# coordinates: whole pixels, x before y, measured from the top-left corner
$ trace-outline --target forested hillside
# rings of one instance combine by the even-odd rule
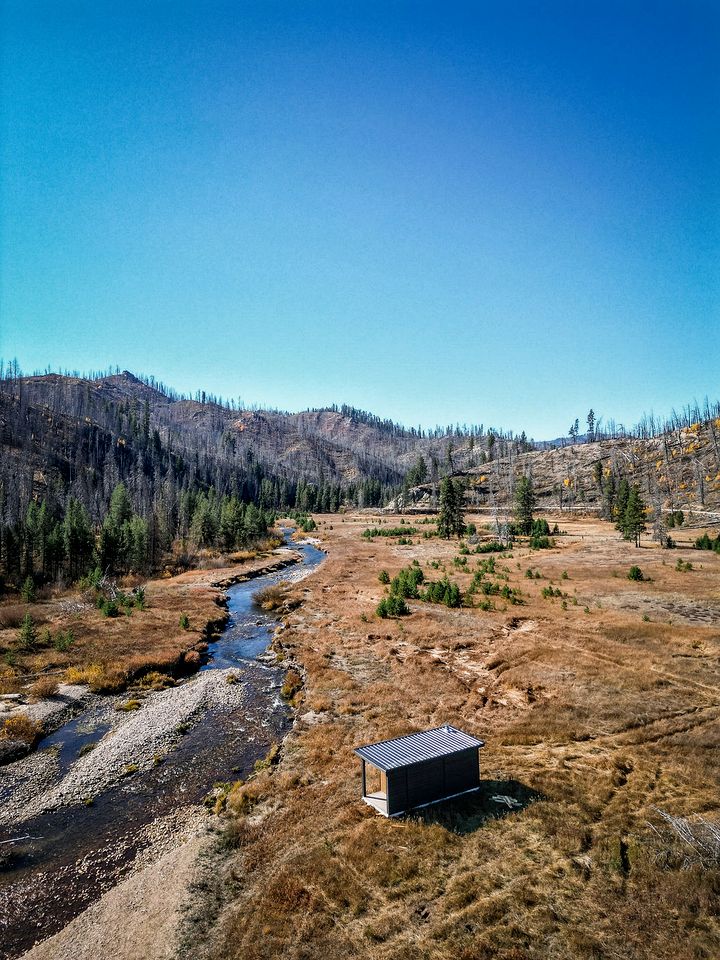
[[[0,574],[15,585],[29,575],[42,579],[75,578],[94,563],[118,572],[154,569],[171,547],[233,549],[263,535],[274,511],[335,512],[342,506],[382,506],[406,484],[424,477],[426,458],[432,476],[476,463],[475,444],[483,439],[482,428],[447,427],[424,433],[349,407],[291,413],[246,410],[207,393],[185,398],[151,379],[142,380],[127,372],[85,377],[54,374],[24,377],[14,364],[0,372]],[[493,434],[490,445],[511,442]]]
[[[429,430],[407,428],[348,405],[293,413],[250,409],[207,393],[184,397],[152,378],[141,379],[125,371],[84,377],[51,373],[24,377],[15,364],[0,369],[0,575],[15,585],[28,575],[41,579],[75,578],[93,564],[120,572],[156,569],[169,550],[236,549],[264,535],[275,511],[334,512],[343,507],[391,507],[395,509],[435,506],[441,478],[451,475],[463,477],[469,503],[502,511],[511,502],[517,476],[530,475],[540,506],[607,510],[613,489],[624,478],[637,485],[656,510],[710,510],[720,507],[720,410],[716,404],[689,408],[665,421],[646,418],[629,433],[612,423],[603,428],[590,410],[587,435],[581,439],[577,419],[562,446],[550,446],[492,428],[454,424]]]

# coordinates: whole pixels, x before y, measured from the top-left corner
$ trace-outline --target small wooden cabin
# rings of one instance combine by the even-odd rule
[[[395,816],[411,809],[424,806],[476,790],[480,787],[479,750],[484,746],[484,742],[450,725],[360,747],[354,751],[362,760],[362,794],[364,801],[386,816]]]

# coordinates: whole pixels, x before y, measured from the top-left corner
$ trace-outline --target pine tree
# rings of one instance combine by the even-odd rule
[[[613,518],[615,505],[617,494],[617,487],[614,473],[611,470],[608,475],[603,478],[602,487],[603,505],[602,516],[609,520]]]
[[[594,439],[596,417],[593,409],[591,408],[588,413],[587,418],[587,424],[588,428],[587,435],[587,441],[591,443]]]
[[[147,521],[135,514],[128,523],[128,546],[127,557],[130,569],[136,572],[144,572],[147,567],[149,548],[149,530]]]
[[[521,476],[518,481],[515,491],[515,498],[514,513],[516,529],[521,535],[530,535],[532,531],[533,519],[533,513],[535,506],[535,498],[532,480],[529,476]]]
[[[450,477],[445,477],[441,480],[440,487],[440,505],[437,525],[438,535],[444,538],[450,538],[453,534],[455,530],[456,516],[457,512],[456,489]]]
[[[30,614],[26,612],[21,623],[18,640],[19,647],[24,650],[32,649],[37,640],[37,632]]]
[[[74,498],[70,498],[67,505],[63,525],[64,551],[71,579],[75,580],[86,571],[92,559],[94,544],[93,532],[89,517],[80,502]]]
[[[624,533],[624,526],[625,514],[630,492],[630,485],[626,478],[623,477],[618,484],[612,508],[616,521],[616,525],[617,529]]]
[[[23,602],[28,604],[33,602],[35,598],[35,584],[32,577],[28,575],[21,586],[21,598]]]
[[[622,530],[624,538],[629,540],[634,539],[637,548],[640,544],[640,534],[646,531],[645,516],[645,505],[640,495],[639,487],[634,484],[630,490],[623,517]]]
[[[460,481],[454,481],[448,477],[444,477],[440,485],[440,506],[438,518],[438,533],[441,537],[448,538],[455,536],[462,536],[465,530],[464,511],[464,487]]]
[[[114,526],[119,527],[132,516],[132,503],[126,487],[124,483],[120,483],[115,486],[111,495],[110,504],[107,518]]]
[[[453,522],[454,532],[458,537],[462,537],[465,532],[464,501],[465,483],[461,480],[452,481],[455,494],[455,506],[453,516]]]

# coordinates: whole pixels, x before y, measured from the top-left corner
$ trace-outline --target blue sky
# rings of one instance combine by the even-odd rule
[[[62,2],[5,1],[2,8],[2,115],[0,119],[0,356],[17,357],[24,368],[98,369],[112,364],[152,374],[182,390],[199,389],[289,409],[347,401],[406,423],[482,422],[546,437],[560,434],[589,408],[623,422],[718,392],[720,199],[719,75],[720,7],[710,2],[375,3]]]

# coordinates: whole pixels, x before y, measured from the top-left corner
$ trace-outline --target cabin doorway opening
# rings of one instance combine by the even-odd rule
[[[388,799],[387,776],[386,772],[375,767],[369,763],[363,762],[363,799],[369,804],[374,807],[380,812],[387,815],[388,811]]]

